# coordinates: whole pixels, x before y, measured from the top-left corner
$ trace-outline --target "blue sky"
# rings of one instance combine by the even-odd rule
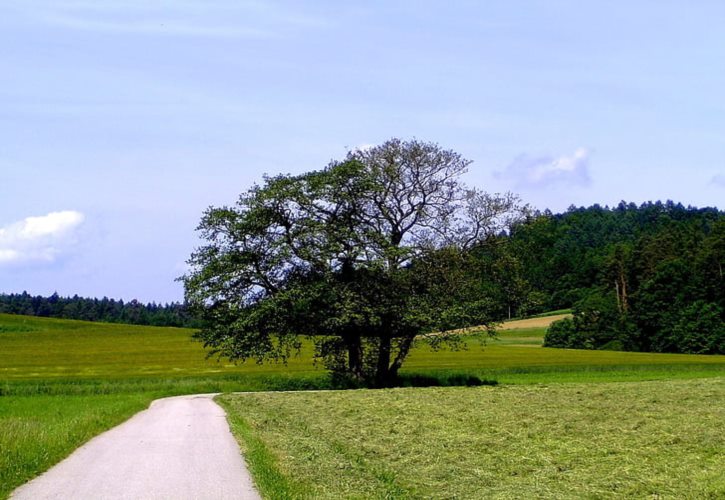
[[[300,172],[320,168],[353,148],[381,142],[393,136],[434,141],[474,161],[464,181],[492,192],[514,191],[533,206],[561,211],[569,206],[668,199],[699,206],[725,205],[725,3],[718,1],[486,1],[279,2],[275,1],[5,1],[0,4],[0,292],[100,296],[149,301],[181,300],[184,291],[173,279],[184,272],[184,262],[198,242],[193,230],[206,206],[229,204],[265,173]]]

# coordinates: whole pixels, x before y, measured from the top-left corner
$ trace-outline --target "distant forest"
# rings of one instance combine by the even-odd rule
[[[35,316],[129,324],[159,326],[186,327],[199,327],[198,323],[190,315],[183,304],[176,302],[161,304],[152,303],[144,304],[136,300],[126,302],[105,297],[101,299],[93,298],[83,298],[76,295],[72,297],[61,297],[56,293],[48,297],[34,296],[24,292],[20,294],[0,294],[0,313],[18,314]]]
[[[638,205],[623,202],[614,207],[571,208],[564,213],[538,212],[513,227],[509,233],[493,236],[472,251],[470,269],[480,284],[481,295],[488,298],[491,318],[501,320],[564,308],[574,308],[574,318],[555,324],[547,335],[545,345],[558,347],[668,352],[725,353],[725,280],[722,275],[725,259],[725,212],[714,208],[695,208],[668,201]],[[24,293],[0,295],[0,312],[63,318],[163,326],[199,326],[181,303],[163,304],[115,301],[107,298],[99,299],[31,296]]]
[[[725,353],[725,280],[722,275],[725,259],[725,213],[714,208],[695,208],[668,201],[640,205],[621,203],[613,208],[594,206],[587,208],[572,208],[562,214],[543,213],[514,228],[511,234],[501,237],[499,245],[483,245],[480,260],[492,278],[490,293],[503,294],[502,301],[518,315],[573,306],[575,318],[555,323],[546,336],[545,346],[559,347],[661,352],[706,353]]]

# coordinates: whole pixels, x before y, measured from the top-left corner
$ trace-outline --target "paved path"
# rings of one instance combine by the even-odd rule
[[[212,400],[213,395],[195,395],[155,400],[148,409],[139,413],[126,422],[93,439],[46,473],[16,490],[11,496],[12,500],[29,499],[72,499],[76,500],[135,499],[260,499],[259,495],[254,489],[237,444],[229,430],[224,411]]]

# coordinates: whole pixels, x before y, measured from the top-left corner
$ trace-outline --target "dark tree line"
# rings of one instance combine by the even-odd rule
[[[505,256],[480,261],[486,266],[507,267],[513,271],[500,273],[507,285],[497,289],[518,314],[569,307],[574,307],[574,318],[555,324],[547,336],[545,345],[575,348],[599,348],[662,352],[725,353],[725,281],[723,277],[723,264],[725,260],[725,213],[713,208],[692,208],[668,201],[639,205],[621,203],[616,207],[571,208],[562,214],[543,213],[518,226],[499,243],[497,252]],[[490,287],[495,288],[496,274],[491,272]],[[493,250],[487,249],[482,254],[490,255]]]
[[[199,322],[194,320],[184,304],[176,302],[162,304],[152,303],[144,304],[136,300],[126,301],[106,298],[84,298],[77,295],[70,297],[63,297],[55,293],[48,297],[34,296],[24,292],[20,294],[0,294],[0,313],[16,314],[46,317],[92,321],[158,326],[189,327],[197,327]]]
[[[661,261],[692,256],[701,240],[712,233],[725,214],[717,209],[686,207],[679,203],[658,201],[637,205],[623,202],[612,208],[596,205],[586,208],[571,207],[567,212],[560,214],[543,213],[516,227],[511,238],[511,252],[519,258],[527,280],[534,289],[543,293],[545,297],[544,308],[551,309],[569,307],[586,296],[592,286],[615,282],[605,273],[611,273],[612,269],[605,269],[616,253],[651,242],[650,249],[637,256],[642,264],[650,269]],[[656,251],[657,244],[663,247]]]

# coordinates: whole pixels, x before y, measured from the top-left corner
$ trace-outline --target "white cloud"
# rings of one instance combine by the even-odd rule
[[[590,151],[584,148],[579,148],[573,154],[560,156],[555,158],[549,157],[542,157],[534,158],[524,155],[518,157],[503,171],[495,172],[496,177],[513,180],[517,186],[540,186],[557,183],[576,185],[586,185],[590,184],[589,167]]]
[[[710,180],[710,184],[716,186],[725,188],[725,175],[722,174],[718,174],[713,176]]]
[[[81,212],[69,210],[65,211],[53,212],[43,216],[33,216],[0,228],[0,265],[34,262],[53,262],[69,246],[74,242],[76,229],[81,225],[85,218]]]

